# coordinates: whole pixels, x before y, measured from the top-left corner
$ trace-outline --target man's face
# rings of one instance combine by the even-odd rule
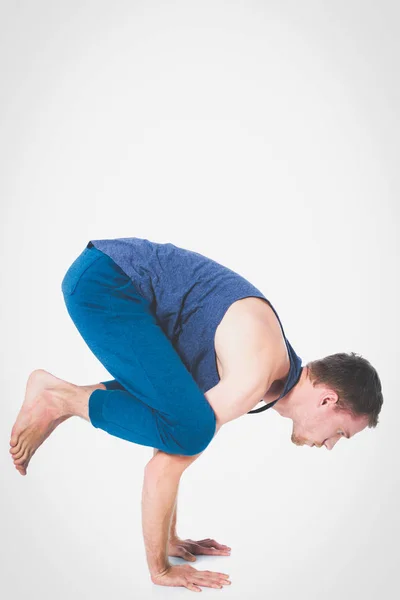
[[[368,418],[364,416],[356,417],[347,412],[335,410],[335,403],[334,396],[330,396],[328,391],[326,398],[320,390],[314,390],[315,392],[309,400],[301,403],[297,408],[295,418],[293,418],[293,429],[291,440],[296,445],[305,445],[321,447],[325,445],[327,449],[331,450],[342,436],[350,438],[367,427],[368,423]]]

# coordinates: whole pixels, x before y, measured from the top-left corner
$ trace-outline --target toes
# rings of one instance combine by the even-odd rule
[[[19,437],[18,441],[16,445],[11,447],[10,450],[13,454],[17,453],[20,449],[23,441],[22,437]]]
[[[14,464],[18,467],[22,467],[26,472],[26,470],[31,459],[34,453],[33,449],[29,447],[27,447],[26,451],[22,457],[17,461],[14,461]]]
[[[12,455],[14,461],[15,460],[21,458],[21,457],[24,453],[26,448],[26,444],[22,444],[19,446],[17,451]]]
[[[27,447],[25,451],[20,458],[14,459],[14,464],[17,465],[23,466],[27,458],[29,453],[29,449]]]
[[[10,442],[10,446],[14,446],[17,444],[21,431],[18,430],[16,426],[16,424],[15,423],[11,432]]]
[[[20,435],[18,438],[11,439],[10,442],[10,452],[13,453],[17,452],[21,445],[22,440]]]
[[[23,466],[26,473],[27,468],[32,457],[33,453],[29,453],[29,454],[26,461],[25,462]]]

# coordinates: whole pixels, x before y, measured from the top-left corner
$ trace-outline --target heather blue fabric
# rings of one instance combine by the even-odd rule
[[[261,412],[272,406],[295,386],[302,371],[301,358],[297,355],[286,336],[280,319],[274,307],[261,291],[238,273],[199,253],[178,247],[171,243],[159,243],[143,238],[131,237],[113,239],[91,240],[95,247],[106,254],[131,278],[141,295],[146,298],[160,325],[201,390],[205,392],[217,385],[219,378],[214,347],[215,330],[229,307],[236,300],[250,296],[260,297],[267,301],[276,315],[281,327],[290,359],[290,371],[280,396],[273,402],[248,412],[251,413]]]
[[[202,451],[215,435],[215,414],[203,394],[219,382],[214,345],[215,331],[227,309],[236,300],[250,296],[264,298],[270,305],[279,320],[290,357],[290,371],[281,395],[273,402],[251,412],[260,412],[272,406],[296,384],[301,374],[301,361],[285,336],[281,322],[273,306],[257,288],[237,273],[213,260],[198,253],[180,248],[170,243],[158,243],[140,238],[121,238],[112,240],[91,240],[69,268],[61,284],[67,309],[79,332],[90,348],[114,379],[102,382],[107,389],[94,390],[89,399],[89,417],[93,425],[127,441],[161,449],[169,453],[193,455]]]

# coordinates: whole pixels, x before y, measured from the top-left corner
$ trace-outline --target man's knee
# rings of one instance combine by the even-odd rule
[[[216,428],[216,419],[215,414],[209,403],[196,410],[190,411],[189,415],[185,415],[180,423],[173,425],[169,422],[169,435],[170,439],[168,444],[174,446],[173,453],[189,456],[193,456],[202,452],[209,444],[214,436]]]
[[[216,428],[216,419],[215,414],[210,405],[207,403],[203,410],[195,413],[186,424],[185,430],[181,437],[181,443],[185,451],[184,455],[192,456],[201,453],[210,443],[214,436]]]

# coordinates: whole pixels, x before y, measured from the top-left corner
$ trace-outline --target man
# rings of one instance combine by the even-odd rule
[[[293,420],[292,443],[332,449],[341,436],[350,438],[368,426],[376,427],[383,400],[380,381],[376,371],[367,360],[355,354],[336,354],[311,362],[304,366],[287,339],[275,309],[260,291],[237,273],[202,255],[170,244],[162,244],[139,238],[121,238],[114,240],[92,240],[69,268],[63,280],[62,288],[68,312],[86,343],[115,379],[92,385],[78,386],[62,380],[43,370],[35,370],[28,379],[25,399],[11,433],[10,450],[16,467],[23,476],[34,452],[60,423],[72,416],[79,416],[112,435],[154,448],[154,455],[145,468],[142,506],[143,532],[151,581],[161,585],[186,587],[193,591],[201,591],[200,586],[220,588],[230,583],[228,574],[197,570],[189,565],[170,566],[168,555],[192,560],[194,554],[229,554],[229,548],[212,540],[181,540],[175,530],[177,490],[182,473],[205,449],[222,425],[249,412],[259,412],[273,406],[280,415]],[[268,404],[254,410],[260,399]]]

